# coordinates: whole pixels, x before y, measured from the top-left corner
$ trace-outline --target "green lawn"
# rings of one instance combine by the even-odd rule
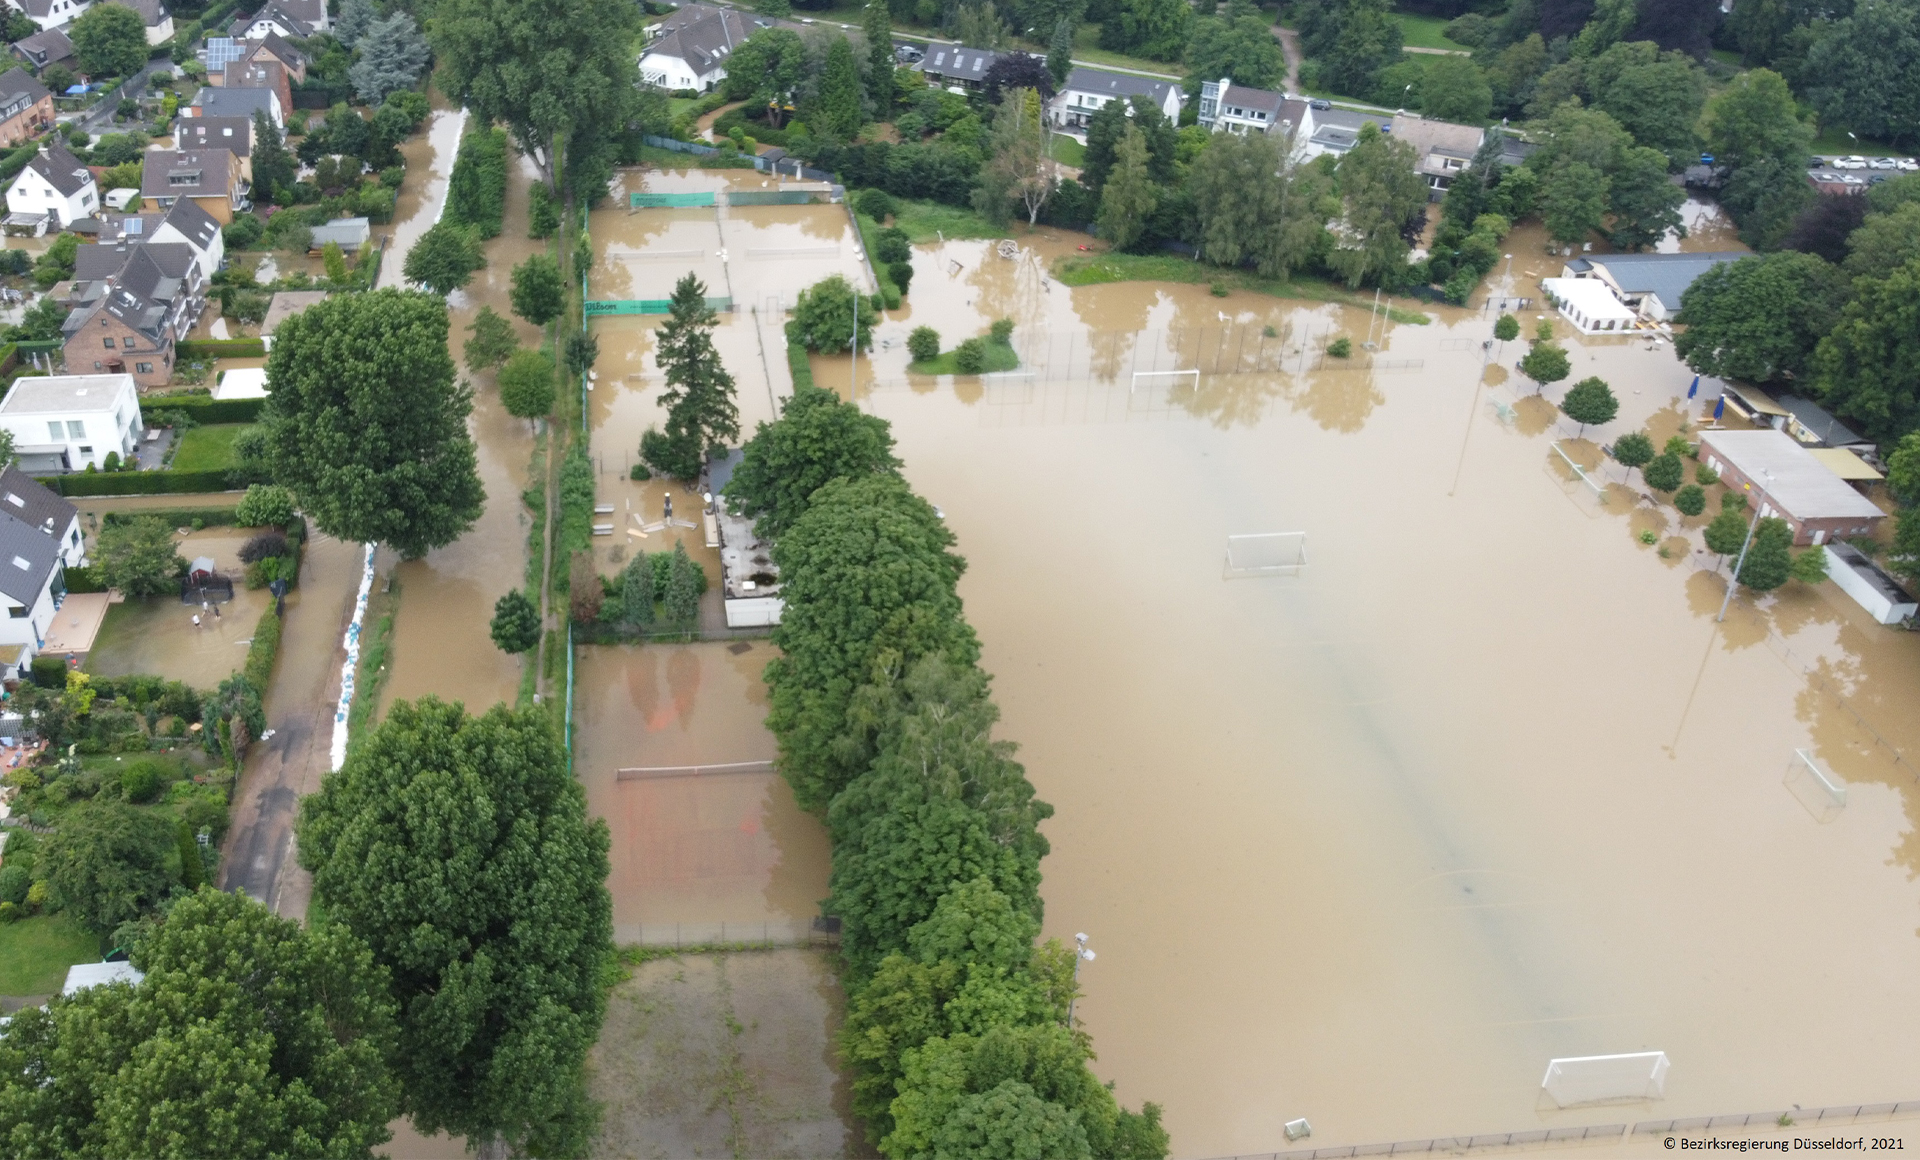
[[[1065,134],[1056,133],[1050,139],[1050,153],[1055,162],[1078,169],[1084,166],[1086,147],[1074,138]]]
[[[176,471],[217,471],[231,468],[235,462],[232,444],[239,433],[247,428],[250,424],[219,424],[195,427],[183,435],[170,467]]]
[[[40,915],[0,926],[0,994],[15,996],[33,996],[57,993],[61,989],[68,967],[77,963],[99,961],[101,954],[98,939],[75,922],[63,915]]]
[[[1444,49],[1464,52],[1471,51],[1470,46],[1461,44],[1445,37],[1442,31],[1448,21],[1440,17],[1397,12],[1392,17],[1401,27],[1403,44],[1409,47]]]
[[[983,373],[992,373],[1013,370],[1019,366],[1018,354],[1010,347],[989,340],[985,343],[986,361]],[[909,363],[909,373],[931,375],[956,375],[961,373],[955,364],[955,351],[949,348],[933,360]]]
[[[1350,292],[1345,286],[1310,278],[1287,281],[1262,278],[1248,271],[1224,269],[1169,254],[1145,254],[1110,253],[1095,255],[1072,255],[1055,261],[1053,275],[1071,287],[1126,281],[1156,281],[1186,283],[1217,283],[1231,290],[1244,290],[1279,297],[1348,304],[1363,308],[1371,306],[1371,297]],[[1432,318],[1417,310],[1388,306],[1388,314],[1397,322],[1426,325]]]
[[[1076,60],[1152,73],[1165,77],[1179,78],[1183,72],[1179,65],[1133,57],[1099,48],[1100,24],[1088,23],[1080,26],[1076,31],[1072,56]],[[1030,47],[1029,51],[1044,55],[1048,46],[1043,40]]]
[[[1857,140],[1850,136],[1844,127],[1830,126],[1822,129],[1809,148],[1814,155],[1828,156],[1835,155],[1841,156],[1856,155],[1868,157],[1887,155],[1894,156],[1907,156],[1908,154],[1888,144],[1863,137]]]
[[[1008,230],[996,226],[973,210],[937,202],[896,199],[897,209],[893,223],[904,231],[912,242],[959,239],[996,238],[1007,236]]]

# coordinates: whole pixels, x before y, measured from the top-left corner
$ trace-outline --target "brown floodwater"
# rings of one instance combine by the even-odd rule
[[[1045,277],[1046,261],[1072,244],[1042,231],[1011,261],[972,241],[918,247],[913,309],[954,341],[1010,316],[1029,377],[935,381],[906,374],[905,319],[888,319],[860,376],[862,404],[892,422],[911,482],[946,513],[970,565],[961,587],[1011,739],[1054,816],[1047,824],[1046,934],[1092,936],[1079,1010],[1122,1101],[1161,1101],[1178,1156],[1285,1148],[1282,1123],[1307,1116],[1321,1145],[1910,1098],[1919,1077],[1920,943],[1920,783],[1904,753],[1920,752],[1920,638],[1876,625],[1831,583],[1746,597],[1716,626],[1724,582],[1690,521],[1600,463],[1599,445],[1645,424],[1658,435],[1699,424],[1703,401],[1683,402],[1691,374],[1662,343],[1561,333],[1578,379],[1599,374],[1622,400],[1619,420],[1581,432],[1513,369],[1524,343],[1487,348],[1491,314],[1439,307],[1426,327],[1384,322],[1359,309],[1138,282],[1072,289]],[[1664,1049],[1674,1063],[1661,1101],[1557,1110],[1539,1091],[1549,1058]],[[1223,579],[1228,535],[1305,531],[1309,565],[1299,576]],[[1806,750],[1848,785],[1846,807],[1822,824],[1787,785],[1795,750]],[[1520,230],[1490,290],[1531,295],[1559,266]],[[1605,503],[1561,468],[1554,442],[1599,475]],[[1336,333],[1355,339],[1349,361],[1321,353]],[[1200,377],[1134,374],[1197,367]]]
[[[763,765],[775,755],[775,742],[763,725],[767,697],[761,674],[774,651],[769,643],[744,641],[634,647],[581,647],[576,661],[575,774],[587,791],[589,808],[611,826],[615,936],[620,943],[674,941],[674,926],[685,928],[687,942],[716,940],[718,923],[729,922],[733,938],[758,937],[763,922],[781,938],[806,928],[826,890],[827,840],[819,821],[799,811],[784,781]],[[751,764],[747,770],[619,779],[618,770]]]
[[[175,594],[133,600],[111,607],[84,665],[89,671],[106,675],[153,674],[185,682],[197,689],[210,690],[244,665],[254,629],[273,598],[265,588],[249,590],[244,586],[244,567],[237,558],[240,547],[256,533],[250,529],[220,527],[175,537],[179,554],[190,561],[203,556],[213,558],[218,570],[234,579],[234,600],[219,605],[219,615],[182,602]],[[201,615],[201,625],[192,623],[195,614]]]
[[[469,429],[477,444],[477,464],[486,495],[484,511],[466,535],[418,560],[398,562],[384,555],[381,568],[391,568],[402,590],[394,625],[389,676],[381,692],[382,703],[432,694],[464,703],[474,712],[517,697],[523,661],[496,648],[487,632],[494,604],[507,590],[526,585],[529,515],[522,498],[534,439],[530,423],[510,416],[500,403],[494,371],[471,372],[462,353],[472,318],[484,304],[511,321],[523,346],[541,342],[539,330],[512,314],[509,299],[512,268],[546,245],[526,238],[529,189],[537,174],[530,160],[518,156],[509,168],[503,233],[486,244],[487,264],[466,287],[450,296],[450,344],[458,369],[473,386],[475,399]],[[435,217],[445,194],[445,168],[451,164],[451,140],[457,140],[461,120],[443,110],[436,113],[429,135],[432,145],[432,177],[417,184],[437,193],[438,201],[422,197],[413,204],[413,216],[396,229],[396,238],[418,237],[410,222]],[[382,266],[382,285],[399,271],[405,254],[398,242]],[[420,173],[422,168],[409,158],[409,173]]]
[[[391,238],[382,261],[377,288],[404,286],[402,267],[407,253],[417,239],[437,222],[446,197],[447,183],[459,143],[468,121],[467,111],[452,105],[436,88],[430,91],[432,111],[425,133],[417,133],[399,146],[408,174],[398,194],[392,223],[382,231]]]

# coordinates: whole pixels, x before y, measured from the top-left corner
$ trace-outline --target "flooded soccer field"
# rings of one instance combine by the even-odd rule
[[[1660,438],[1701,416],[1670,346],[1563,332],[1575,369],[1540,400],[1512,367],[1525,344],[1487,349],[1492,313],[1439,307],[1430,326],[1392,324],[1355,308],[1132,282],[1071,289],[1044,276],[1070,242],[1041,233],[1009,260],[977,241],[919,248],[911,318],[890,318],[860,372],[863,406],[891,421],[912,483],[947,514],[970,566],[961,586],[1011,738],[1054,816],[1047,824],[1046,934],[1093,936],[1079,1012],[1123,1101],[1163,1102],[1178,1156],[1285,1148],[1282,1123],[1307,1116],[1320,1145],[1910,1098],[1920,1089],[1920,1045],[1902,1030],[1919,1014],[1917,783],[1912,766],[1920,639],[1875,625],[1831,584],[1736,600],[1724,625],[1713,621],[1725,590],[1693,522],[1620,486],[1601,504],[1559,467],[1554,442],[1597,464],[1600,443],[1645,424]],[[1662,1101],[1558,1110],[1539,1090],[1549,1058],[1664,1050],[1673,1064]],[[906,374],[905,331],[934,317],[947,345],[1013,317],[1024,373],[965,383]],[[1224,578],[1228,536],[1304,531],[1308,566],[1297,575]],[[1551,409],[1568,384],[1596,373],[1621,397],[1621,418],[1583,437]],[[1786,784],[1798,749],[1846,782],[1846,807],[1821,823]],[[1493,294],[1529,295],[1560,263],[1521,230],[1510,282],[1495,274]],[[815,359],[819,382],[847,376],[847,359]],[[1325,357],[1326,340],[1351,336],[1352,360]]]

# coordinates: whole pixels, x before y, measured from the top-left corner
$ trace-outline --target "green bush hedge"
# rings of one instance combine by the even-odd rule
[[[229,490],[227,470],[191,472],[157,471],[93,473],[79,473],[43,478],[41,482],[64,496],[80,497],[217,492]]]
[[[804,387],[814,387],[814,382],[804,343],[797,335],[797,323],[789,322],[786,327],[787,357],[796,392]]]
[[[273,606],[269,605],[259,621],[246,657],[243,674],[258,689],[264,691],[268,686],[276,658],[281,634],[281,621]]]
[[[146,509],[123,512],[106,512],[103,518],[105,524],[111,525],[128,522],[138,519],[154,518],[171,527],[192,527],[196,519],[204,527],[232,526],[235,521],[236,506],[161,509]]]
[[[94,567],[72,567],[66,569],[64,575],[67,593],[80,594],[99,593],[107,590],[107,586]]]
[[[176,344],[176,359],[234,357],[263,357],[268,353],[261,338],[241,338],[237,339],[212,339],[183,341]]]
[[[181,394],[149,397],[141,401],[143,411],[168,410],[183,410],[203,426],[232,423],[249,423],[257,420],[266,403],[265,399],[245,399],[217,400],[206,394]]]

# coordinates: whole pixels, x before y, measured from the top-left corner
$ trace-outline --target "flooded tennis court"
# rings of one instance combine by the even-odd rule
[[[911,319],[890,317],[860,372],[863,406],[892,421],[908,479],[947,515],[970,566],[961,586],[1011,738],[1054,816],[1047,824],[1046,934],[1093,936],[1079,1009],[1121,1100],[1163,1102],[1177,1155],[1204,1156],[1285,1148],[1282,1123],[1307,1116],[1321,1145],[1910,1098],[1920,1080],[1920,1046],[1900,1030],[1917,1017],[1920,783],[1901,754],[1919,750],[1920,638],[1878,627],[1831,584],[1741,598],[1716,626],[1724,582],[1699,546],[1699,521],[1642,501],[1638,476],[1599,502],[1559,469],[1555,441],[1598,466],[1601,443],[1645,424],[1658,438],[1702,419],[1686,368],[1647,338],[1584,339],[1560,326],[1574,373],[1541,396],[1512,367],[1525,343],[1486,346],[1494,312],[1440,307],[1427,327],[1386,322],[1364,309],[1139,282],[1070,289],[1044,275],[1071,240],[1041,232],[1010,260],[978,241],[918,247]],[[1673,1060],[1662,1101],[1558,1110],[1539,1090],[1549,1058],[1652,1050]],[[909,376],[903,345],[913,321],[938,317],[946,345],[1010,316],[1025,374],[969,382]],[[1228,536],[1304,531],[1308,566],[1297,575],[1224,579]],[[1596,373],[1621,397],[1621,418],[1581,433],[1551,407],[1571,382]],[[1822,825],[1785,783],[1799,749],[1846,783],[1846,807]],[[1492,278],[1493,295],[1533,295],[1559,262],[1517,230],[1513,273]],[[848,360],[815,358],[818,381],[846,380]],[[1326,340],[1345,334],[1355,357],[1326,357]]]

